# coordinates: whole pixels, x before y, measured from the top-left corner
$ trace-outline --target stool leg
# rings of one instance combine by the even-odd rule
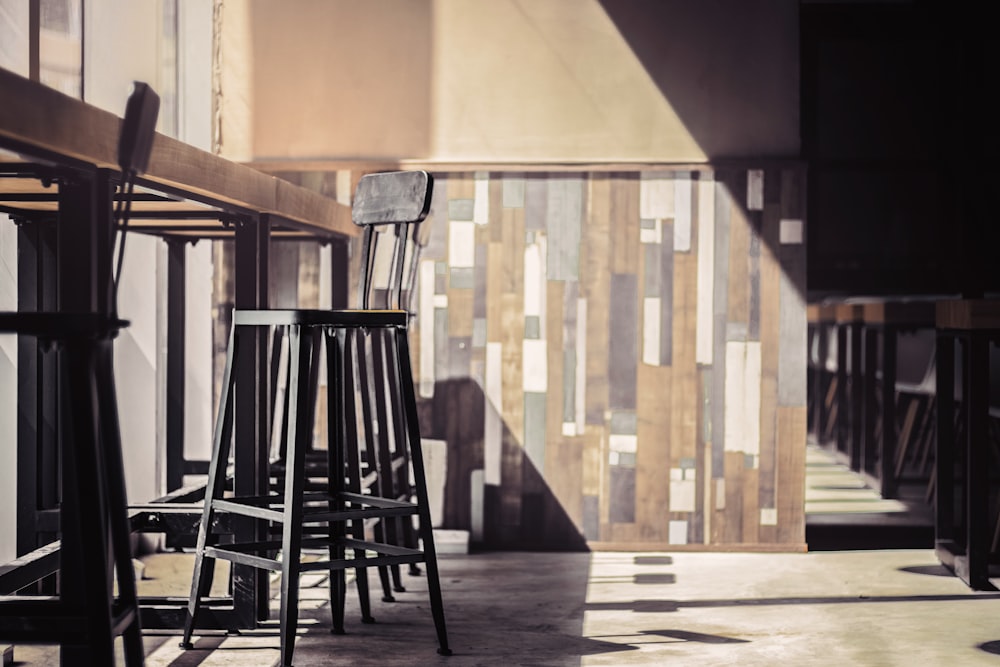
[[[344,457],[344,445],[346,437],[347,422],[345,418],[345,408],[347,397],[345,364],[346,350],[343,330],[330,329],[326,330],[328,379],[328,492],[330,499],[327,508],[332,512],[344,509],[339,495],[343,487],[345,462]],[[331,566],[329,572],[332,625],[331,633],[344,634],[345,579],[343,569]],[[344,550],[342,543],[342,523],[331,520],[328,524],[329,559],[331,563],[344,559]]]
[[[96,371],[97,375],[97,400],[100,411],[102,458],[104,464],[110,514],[110,524],[119,591],[119,603],[123,610],[133,616],[122,632],[126,666],[132,667],[144,664],[144,653],[140,624],[134,568],[132,564],[124,468],[113,374],[113,354],[112,343],[110,339],[97,341]]]
[[[311,438],[312,429],[307,420],[311,410],[303,409],[302,401],[308,396],[308,373],[301,373],[302,368],[308,369],[311,346],[302,344],[301,326],[291,326],[288,331],[290,346],[289,354],[290,366],[288,396],[289,411],[287,415],[287,450],[282,531],[282,561],[279,623],[280,629],[281,663],[282,667],[291,667],[297,627],[302,534],[303,494],[305,467],[305,440]]]
[[[385,329],[376,329],[371,334],[373,380],[372,385],[376,417],[376,422],[379,426],[377,437],[377,452],[379,471],[379,492],[382,497],[397,500],[401,489],[397,489],[393,465],[393,452],[389,442],[394,436],[390,429],[389,413],[386,396],[386,389],[393,386],[386,368],[384,337],[388,334]],[[387,544],[400,545],[402,528],[400,517],[389,517],[382,520]],[[394,592],[402,592],[406,590],[401,581],[400,566],[398,564],[390,566]]]
[[[235,334],[235,326],[231,331],[222,384],[213,445],[213,454],[210,462],[205,495],[205,502],[195,552],[195,559],[187,615],[182,639],[180,646],[186,649],[192,648],[191,638],[197,619],[201,596],[208,593],[205,586],[206,568],[209,564],[205,562],[204,551],[212,522],[214,508],[213,501],[222,496],[225,486],[226,471],[233,432],[233,388],[234,380],[233,367],[240,343],[240,337]]]
[[[396,363],[396,354],[391,331],[383,331],[386,338],[386,365],[392,416],[394,445],[396,449],[395,456],[402,456],[403,462],[394,478],[396,485],[395,495],[398,499],[405,490],[408,501],[412,493],[412,486],[409,478],[410,464],[410,454],[407,444],[404,408],[401,399],[401,393],[399,369]],[[403,547],[416,549],[418,545],[412,517],[401,517],[399,521],[401,527]],[[412,576],[420,576],[422,572],[416,563],[409,563],[408,573]]]
[[[398,328],[395,336],[396,342],[395,353],[399,366],[398,380],[400,385],[406,417],[406,425],[414,474],[420,526],[420,535],[423,545],[427,575],[427,581],[431,607],[439,642],[438,652],[443,655],[451,655],[448,643],[444,612],[429,509],[416,403],[409,358],[406,329]]]
[[[376,400],[371,375],[373,365],[370,361],[368,347],[368,333],[359,329],[355,329],[358,375],[359,376],[362,414],[362,422],[365,426],[365,453],[370,472],[374,472],[374,480],[372,484],[372,493],[377,496],[387,497],[383,487],[387,480],[375,442],[375,435],[372,425],[377,422],[372,410]],[[389,576],[389,572],[387,566],[379,566],[378,570],[383,589],[383,602],[394,602]],[[376,541],[386,543],[386,520],[382,519],[374,527]]]
[[[337,479],[342,485],[346,480],[346,490],[360,495],[363,491],[362,486],[359,448],[359,438],[357,430],[358,419],[356,399],[359,383],[361,388],[362,413],[366,405],[363,354],[363,340],[361,332],[352,330],[353,347],[346,341],[346,388],[350,409],[344,413],[345,435],[343,447],[346,476]],[[358,567],[355,571],[363,623],[374,623],[370,608],[368,576],[367,568]],[[365,540],[364,519],[360,518],[350,520],[350,534],[356,540]],[[366,421],[366,440],[370,430]],[[385,574],[384,568],[380,568],[380,578]],[[356,370],[359,377],[359,382],[354,381]],[[383,589],[388,581],[383,576]],[[345,331],[345,339],[349,334]],[[343,484],[338,490],[343,489]]]

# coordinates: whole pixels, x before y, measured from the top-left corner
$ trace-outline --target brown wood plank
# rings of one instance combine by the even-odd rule
[[[586,425],[583,440],[582,494],[592,496],[599,497],[602,486],[601,481],[604,467],[603,462],[606,458],[605,448],[606,442],[606,433],[603,425]]]
[[[680,458],[696,458],[697,432],[700,425],[698,418],[699,378],[695,357],[697,306],[697,252],[674,254],[673,304],[673,334],[672,366],[674,370],[670,406],[673,417],[671,425],[672,456],[675,466],[679,466]]]
[[[450,200],[461,199],[474,199],[475,195],[475,184],[474,173],[470,172],[459,172],[457,173],[449,173],[448,178],[448,194]]]
[[[502,312],[502,295],[504,263],[504,248],[502,242],[492,242],[488,244],[487,253],[486,281],[487,337],[487,342],[500,342],[502,338],[501,316]],[[491,223],[490,227],[500,228],[500,224]]]
[[[776,508],[775,502],[777,469],[776,456],[777,439],[778,375],[780,336],[780,294],[781,272],[780,264],[774,250],[778,242],[779,210],[775,205],[765,204],[763,223],[760,263],[760,305],[761,375],[760,430],[760,461],[760,508]],[[762,526],[761,536],[769,535],[771,541],[777,539],[776,530],[764,530],[769,526]]]
[[[712,476],[713,474],[711,441],[702,441],[700,445],[700,452],[698,472],[698,500],[702,521],[700,542],[707,544],[713,542],[714,518],[716,514],[714,503],[714,493],[715,481]]]
[[[778,407],[777,412],[777,457],[778,473],[777,498],[778,520],[778,542],[805,542],[805,469],[807,408],[800,406],[796,407]]]
[[[714,545],[725,544],[727,517],[725,505],[725,494],[724,487],[720,490],[720,483],[724,484],[724,478],[720,479],[712,478],[709,492],[711,503],[710,509],[712,516],[710,530],[707,534],[711,536],[709,542]]]
[[[460,289],[449,288],[447,292],[448,300],[448,332],[450,337],[466,337],[471,338],[473,327],[473,311],[474,291],[470,289],[458,288]]]
[[[499,278],[502,294],[520,294],[523,301],[524,279],[525,229],[524,209],[509,208],[503,210],[502,223],[503,227],[502,236],[503,261],[499,272],[491,273],[491,279],[495,277]]]
[[[610,200],[609,205],[610,209],[612,256],[611,271],[615,273],[624,273],[635,272],[641,252],[639,240],[640,233],[639,200],[640,183],[638,178],[620,175],[611,180]]]
[[[720,542],[736,543],[743,542],[743,484],[744,478],[745,456],[743,452],[730,452],[725,452],[725,520]]]
[[[583,529],[583,477],[585,437],[565,437],[547,444],[546,467],[552,460],[552,467],[559,472],[550,478],[546,476],[552,494],[558,499],[559,503],[570,519],[581,533]],[[550,449],[553,453],[550,460],[549,455]]]
[[[741,542],[746,543],[755,543],[759,541],[760,508],[759,503],[759,481],[760,471],[756,469],[745,469],[740,483],[742,494]]]
[[[546,452],[545,459],[546,477],[553,486],[564,473],[558,466],[563,438],[562,429],[564,392],[573,392],[573,387],[564,387],[564,340],[563,311],[565,283],[558,281],[547,281],[546,307],[547,381],[546,404]]]
[[[493,176],[489,183],[489,219],[490,223],[483,231],[487,233],[489,242],[501,242],[503,229],[501,222],[503,219],[503,178]]]
[[[523,295],[519,294],[501,294],[502,342],[501,360],[503,381],[502,392],[502,413],[505,426],[504,430],[501,466],[501,521],[508,525],[520,525],[523,480],[524,404],[522,359],[523,323]]]
[[[783,168],[781,174],[781,217],[788,219],[803,219],[805,212],[806,188],[806,173],[801,167]]]
[[[738,194],[731,197],[730,219],[729,256],[728,304],[727,318],[729,323],[749,324],[749,283],[747,276],[749,245],[749,222]]]
[[[606,177],[594,177],[589,180],[591,206],[588,212],[587,222],[581,241],[581,266],[580,291],[586,302],[587,316],[586,367],[586,394],[585,398],[586,424],[603,425],[609,402],[608,353],[610,326],[607,315],[610,311],[610,262],[608,241],[611,230],[609,219],[611,181]]]
[[[672,411],[663,408],[671,404],[672,368],[640,364],[638,369],[637,426],[638,445],[636,463],[636,521],[640,539],[663,541],[668,540],[668,526],[665,508],[669,508],[669,477],[671,465],[671,431]]]
[[[608,524],[609,541],[613,544],[624,544],[639,542],[639,529],[636,523],[615,523],[613,524]]]

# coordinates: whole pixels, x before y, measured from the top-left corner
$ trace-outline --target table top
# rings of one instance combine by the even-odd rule
[[[138,180],[130,230],[202,238],[231,236],[232,230],[218,221],[237,214],[270,214],[275,236],[307,237],[354,236],[358,230],[351,220],[350,208],[316,192],[202,150],[158,133],[155,137],[147,172]],[[117,169],[117,144],[122,118],[1,68],[0,70],[0,148],[10,152],[0,154],[0,212],[29,215],[57,211],[56,187],[47,187],[36,178],[16,177],[35,164]]]

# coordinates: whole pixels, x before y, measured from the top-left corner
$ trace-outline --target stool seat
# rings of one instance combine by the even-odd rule
[[[129,326],[128,321],[96,313],[30,312],[0,312],[0,333],[12,333],[33,336],[43,340],[54,341],[73,339],[86,339],[115,338],[120,330]]]
[[[327,310],[315,309],[254,309],[254,310],[234,310],[234,324],[238,326],[284,326],[293,325],[316,326],[349,327],[406,327],[410,313],[404,310],[352,309]]]

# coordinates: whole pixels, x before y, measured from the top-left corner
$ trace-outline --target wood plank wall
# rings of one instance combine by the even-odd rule
[[[654,170],[614,173],[437,173],[429,243],[421,258],[413,349],[424,436],[448,441],[444,527],[472,530],[472,541],[499,548],[802,549],[804,544],[804,458],[806,435],[806,357],[804,173],[796,167],[752,169]]]

